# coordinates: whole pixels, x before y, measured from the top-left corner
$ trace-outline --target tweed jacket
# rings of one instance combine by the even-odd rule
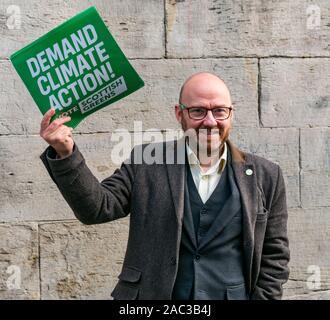
[[[147,163],[143,161],[136,161],[146,148],[153,145],[141,145],[133,148],[129,159],[109,177],[99,182],[89,169],[76,144],[70,157],[56,160],[56,151],[49,146],[40,157],[53,180],[78,219],[85,224],[97,224],[111,221],[130,215],[129,236],[125,257],[118,282],[111,294],[116,299],[149,299],[170,300],[177,273],[184,207],[185,164],[179,161],[179,157],[185,159],[183,151],[179,156],[178,150],[184,150],[186,144],[180,139],[155,145],[155,149],[164,148],[163,163]],[[232,156],[232,167],[241,198],[242,208],[243,246],[247,288],[250,299],[282,299],[282,285],[288,280],[289,272],[288,264],[290,255],[287,233],[287,210],[285,185],[281,169],[277,164],[258,156],[239,150],[231,141],[226,140]],[[165,156],[166,150],[173,150],[175,158],[171,164]]]

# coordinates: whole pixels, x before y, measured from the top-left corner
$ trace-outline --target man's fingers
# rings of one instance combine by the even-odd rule
[[[71,117],[67,116],[63,117],[61,117],[54,120],[46,129],[47,132],[51,132],[56,131],[59,127],[65,123],[70,121],[71,119]]]
[[[47,128],[45,132],[46,138],[51,139],[55,138],[53,137],[66,136],[71,136],[72,138],[72,133],[71,128],[67,127],[64,123],[64,125],[60,125],[54,130],[50,130]]]
[[[72,138],[73,137],[72,132],[73,132],[73,128],[71,127],[68,128],[69,130],[68,136]]]
[[[48,126],[51,118],[55,113],[55,109],[53,108],[52,108],[45,113],[41,122],[41,131],[44,131]]]
[[[55,131],[49,132],[47,130],[47,135],[45,140],[51,145],[55,146],[56,145],[62,145],[66,144],[69,140],[68,139],[74,140],[73,139],[72,133],[71,131],[67,126],[63,125],[60,125]]]
[[[67,126],[63,125],[64,126],[59,127],[57,131],[56,130],[56,135],[65,138],[69,137],[69,138],[73,139],[72,131]]]

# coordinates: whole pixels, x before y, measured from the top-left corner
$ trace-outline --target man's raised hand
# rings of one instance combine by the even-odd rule
[[[55,110],[56,109],[52,108],[46,112],[41,122],[40,131],[40,136],[51,146],[55,149],[60,158],[68,157],[73,151],[74,141],[72,135],[73,129],[64,124],[68,122],[72,119],[68,116],[55,119],[51,124],[50,121],[51,117],[55,114]]]

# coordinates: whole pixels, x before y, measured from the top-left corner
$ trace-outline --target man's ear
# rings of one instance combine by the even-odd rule
[[[182,117],[182,111],[178,103],[177,105],[176,103],[175,108],[175,115],[178,122],[181,123]]]
[[[235,115],[235,113],[233,109],[231,112],[230,119],[231,117],[231,122],[233,123]]]

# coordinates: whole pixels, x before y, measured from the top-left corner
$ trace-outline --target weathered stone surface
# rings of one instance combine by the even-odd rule
[[[288,297],[285,299],[290,300],[330,300],[330,291],[328,290],[326,291],[319,291],[308,294],[302,295],[297,295],[290,297]]]
[[[289,56],[329,56],[330,30],[330,9],[328,0],[320,0],[314,3],[305,0],[289,1],[284,0],[278,1],[267,1],[257,0],[237,2],[233,0],[225,1],[216,0],[200,1],[196,0],[186,1],[166,0],[167,44],[168,57],[186,57],[237,56],[247,55],[252,56],[284,55]]]
[[[329,208],[309,209],[311,210],[299,209],[292,209],[289,211],[288,230],[291,254],[290,267],[290,275],[288,283],[285,286],[285,297],[287,297],[304,294],[311,294],[316,290],[330,290],[330,231],[329,227],[330,223],[330,212]],[[318,271],[319,267],[320,277],[319,288],[317,284],[314,280]]]
[[[286,183],[286,187],[288,207],[296,207],[300,205],[299,194],[299,133],[297,129],[291,128],[287,129],[251,128],[235,128],[235,124],[231,135],[233,142],[240,148],[245,151],[258,155],[276,163],[279,164],[283,172],[284,178]]]
[[[0,154],[1,162],[0,173],[2,182],[0,186],[0,221],[25,220],[35,220],[73,218],[69,211],[69,207],[65,203],[55,185],[48,176],[46,170],[43,166],[39,157],[46,145],[40,137],[34,136],[27,137],[23,136],[0,136]]]
[[[312,128],[308,129],[301,129],[301,164],[302,168],[301,173],[301,185],[302,207],[309,208],[321,206],[330,206],[330,137],[330,132],[329,128]]]
[[[37,133],[39,132],[42,115],[31,96],[18,75],[9,61],[0,60],[0,92],[1,96],[0,105],[1,110],[0,125],[0,134],[20,134]]]
[[[134,130],[134,121],[142,121],[142,131],[153,128],[162,129],[174,129],[179,127],[174,114],[174,106],[178,101],[180,88],[186,78],[194,72],[209,71],[216,73],[226,81],[231,91],[233,103],[237,110],[236,115],[237,125],[245,127],[258,126],[258,103],[257,86],[258,68],[256,59],[209,59],[207,60],[133,60],[132,64],[145,82],[145,87],[120,101],[112,106],[107,107],[93,114],[77,127],[77,132],[111,132],[118,129]],[[35,134],[39,132],[40,121],[42,117],[35,104],[8,61],[0,61],[0,68],[5,71],[0,74],[0,92],[6,93],[0,103],[2,114],[0,121],[0,134]]]
[[[319,170],[315,171],[301,171],[301,195],[302,205],[304,208],[321,207],[326,207],[324,206],[330,207],[330,170],[324,170],[322,171]]]
[[[322,58],[300,59],[290,59],[279,58],[275,59],[261,59],[260,65],[261,81],[261,121],[264,127],[292,127],[323,126],[328,126],[330,122],[330,59]]]
[[[307,129],[301,129],[301,166],[303,171],[309,171],[318,170],[322,172],[325,170],[330,170],[330,128],[311,128]]]
[[[0,299],[40,299],[39,284],[39,272],[38,261],[39,257],[38,248],[38,229],[36,223],[28,224],[1,224],[0,225]]]
[[[0,51],[0,58],[8,57],[13,53],[80,12],[92,5],[95,5],[110,31],[125,54],[131,58],[161,58],[164,54],[164,6],[162,1],[145,0],[141,1],[112,1],[96,0],[92,2],[85,0],[73,2],[64,2],[60,0],[41,2],[35,0],[29,1],[18,0],[14,2],[9,0],[2,0],[0,7],[0,32],[1,36]],[[20,29],[8,29],[7,24],[13,25],[13,11],[7,8],[12,5],[18,6],[21,14],[21,25]]]
[[[126,246],[128,231],[128,218],[124,218],[110,223],[92,226],[84,226],[78,222],[70,223],[58,223],[44,224],[40,225],[40,244],[41,248],[40,253],[41,285],[42,299],[111,299],[110,294],[118,280],[117,277],[120,272],[124,256]]]

